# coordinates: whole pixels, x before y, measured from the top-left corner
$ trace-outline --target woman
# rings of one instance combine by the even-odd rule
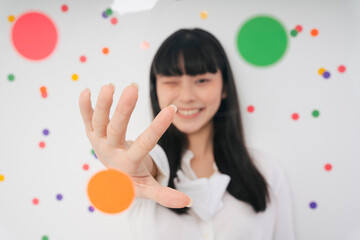
[[[200,29],[183,29],[172,34],[160,47],[155,56],[151,67],[150,80],[150,92],[152,108],[155,119],[144,133],[139,136],[135,142],[125,141],[126,128],[137,99],[137,86],[128,86],[123,92],[111,121],[108,119],[114,88],[111,84],[101,89],[95,111],[92,110],[89,90],[84,91],[80,97],[80,108],[85,123],[87,135],[97,155],[105,166],[115,168],[125,172],[132,178],[135,186],[137,199],[128,212],[131,226],[139,239],[264,239],[289,240],[294,239],[291,210],[291,202],[284,174],[279,164],[258,152],[246,147],[243,132],[235,84],[229,63],[222,46],[212,34]]]

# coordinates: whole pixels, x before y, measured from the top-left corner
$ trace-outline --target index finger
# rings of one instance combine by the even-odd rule
[[[175,105],[171,105],[160,111],[160,112],[155,118],[148,128],[138,137],[128,150],[127,154],[130,161],[136,162],[140,162],[155,146],[158,141],[170,125],[176,113],[177,109]]]

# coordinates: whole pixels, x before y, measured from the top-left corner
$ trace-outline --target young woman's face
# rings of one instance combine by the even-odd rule
[[[190,134],[195,133],[210,124],[221,103],[222,97],[226,96],[222,94],[223,84],[221,72],[219,69],[216,73],[208,73],[192,76],[188,75],[176,76],[167,76],[157,75],[156,81],[157,95],[160,107],[162,109],[172,104],[176,105],[178,110],[174,119],[173,122],[177,129],[186,134]]]

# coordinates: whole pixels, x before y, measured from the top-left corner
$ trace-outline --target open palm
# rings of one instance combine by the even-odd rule
[[[134,142],[125,140],[126,132],[130,117],[135,107],[138,97],[138,88],[136,84],[132,84],[124,89],[111,120],[109,118],[110,109],[113,101],[113,95],[116,88],[112,85],[106,85],[101,88],[94,111],[92,107],[90,97],[90,90],[86,89],[80,94],[79,101],[80,110],[85,126],[87,136],[92,146],[100,161],[108,168],[113,168],[121,171],[127,174],[132,180],[134,184],[137,197],[151,199],[166,207],[175,208],[181,208],[187,206],[191,201],[188,196],[172,188],[161,186],[155,179],[157,172],[157,168],[149,154],[165,131],[170,125],[176,113],[176,107],[170,106],[163,109],[156,117],[150,125]]]

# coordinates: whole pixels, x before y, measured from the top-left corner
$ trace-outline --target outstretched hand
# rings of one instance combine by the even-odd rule
[[[127,127],[138,98],[138,87],[135,83],[124,88],[111,120],[109,120],[109,115],[115,89],[114,85],[106,85],[101,88],[94,111],[92,107],[90,97],[91,94],[89,88],[82,91],[79,98],[80,111],[84,122],[87,136],[96,154],[101,162],[108,168],[113,168],[121,171],[127,174],[133,181],[135,188],[136,197],[151,199],[160,204],[166,207],[173,208],[182,208],[190,204],[191,200],[188,196],[181,192],[171,188],[162,186],[155,180],[157,173],[157,168],[149,154],[171,123],[176,113],[176,107],[172,105],[162,109],[150,125],[134,142],[125,140]]]

